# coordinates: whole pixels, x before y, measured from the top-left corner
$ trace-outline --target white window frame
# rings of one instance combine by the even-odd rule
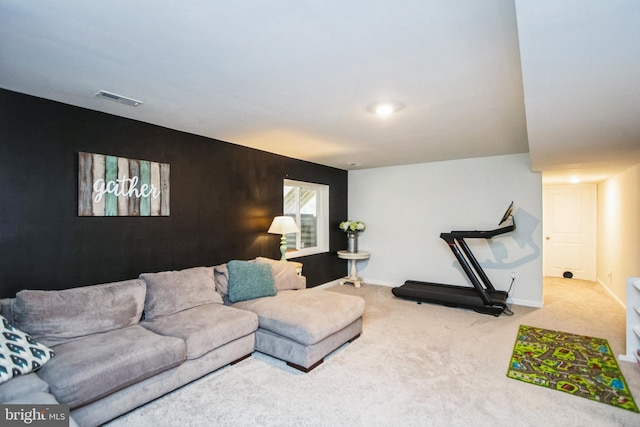
[[[301,232],[296,233],[296,250],[288,250],[285,255],[286,259],[316,254],[329,252],[329,186],[324,184],[320,184],[294,180],[286,179],[283,182],[283,193],[285,186],[296,187],[315,191],[317,195],[316,202],[316,210],[317,220],[316,224],[317,238],[317,246],[305,248],[301,248]],[[300,229],[301,221],[300,207],[298,206],[297,212],[295,220]],[[283,199],[283,211],[285,201]]]

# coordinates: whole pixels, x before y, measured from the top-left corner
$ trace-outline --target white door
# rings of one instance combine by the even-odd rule
[[[595,184],[584,184],[580,185],[572,185],[544,186],[543,193],[544,268],[544,276],[562,277],[564,272],[568,271],[572,273],[574,278],[595,281],[596,277],[596,231],[597,189]]]

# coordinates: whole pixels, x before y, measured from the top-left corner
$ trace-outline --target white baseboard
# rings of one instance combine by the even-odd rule
[[[401,284],[391,282],[375,280],[366,279],[364,282],[365,284],[369,284],[383,286],[392,288],[400,286]]]
[[[597,279],[596,282],[597,283],[601,286],[602,286],[605,291],[617,302],[626,310],[626,304],[619,299],[600,279]]]
[[[633,354],[629,355],[624,354],[620,354],[618,357],[619,360],[627,362],[636,363],[638,362],[638,360]]]
[[[517,305],[538,308],[543,308],[543,303],[539,301],[528,300],[522,299],[508,299],[510,300],[507,302]],[[384,286],[386,287],[393,288],[401,285],[395,283],[384,281],[372,280],[368,279],[364,279],[363,285],[369,284],[372,285]],[[328,282],[317,286],[314,288],[324,289],[339,284],[339,279],[334,281]]]
[[[323,289],[328,288],[332,286],[337,285],[339,284],[339,280],[335,280],[330,282],[329,282],[319,285],[312,287],[315,289]]]
[[[512,299],[511,298],[507,301],[515,305],[538,308],[543,308],[544,305],[543,302],[538,301],[521,299],[516,299],[518,298]]]
[[[378,281],[374,281],[367,279],[363,279],[363,285],[368,285],[366,284],[375,285],[390,287],[395,287],[400,286],[396,283]],[[339,284],[339,280],[340,279],[336,280],[319,285],[315,286],[314,288],[322,289],[330,287]]]

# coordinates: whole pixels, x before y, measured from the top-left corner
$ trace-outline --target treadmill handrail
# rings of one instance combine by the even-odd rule
[[[486,230],[484,231],[480,230],[452,231],[448,233],[441,233],[441,238],[443,238],[443,235],[450,235],[455,238],[477,238],[488,239],[498,235],[504,234],[512,231],[516,229],[515,221],[512,220],[512,222],[510,225],[492,230]]]

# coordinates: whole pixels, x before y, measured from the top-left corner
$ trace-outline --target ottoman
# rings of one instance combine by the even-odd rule
[[[259,325],[256,335],[256,350],[285,361],[288,365],[307,373],[323,362],[324,357],[342,345],[359,337],[362,331],[362,318],[365,306],[364,300],[356,296],[346,295],[324,290],[306,289],[281,291],[275,296],[259,298],[236,303],[232,306],[258,314]]]

